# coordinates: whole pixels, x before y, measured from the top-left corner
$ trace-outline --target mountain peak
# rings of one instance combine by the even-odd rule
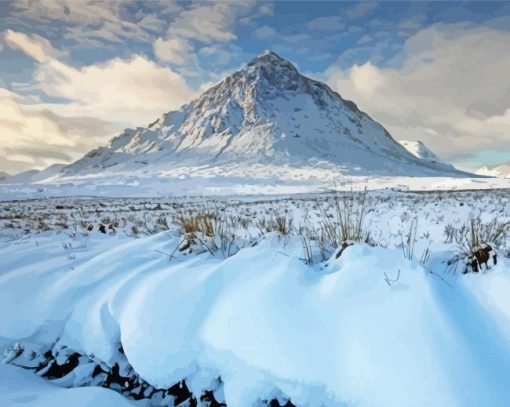
[[[289,61],[283,58],[273,51],[269,50],[265,50],[247,64],[247,68],[248,67],[258,66],[256,67],[265,66],[271,66],[285,68],[290,69],[293,73],[297,73],[297,70],[293,64]]]
[[[278,55],[278,54],[271,50],[265,50],[259,54],[255,59],[256,60],[269,60],[280,61],[284,61],[289,62],[287,61]]]
[[[359,110],[353,102],[346,101],[325,84],[301,75],[292,63],[272,51],[264,51],[241,69],[232,74],[177,111],[170,112],[147,128],[126,131],[107,146],[93,151],[67,169],[68,173],[107,170],[113,172],[137,170],[141,171],[179,166],[200,166],[204,165],[225,166],[276,165],[309,166],[325,168],[341,168],[343,174],[444,174],[446,168],[415,156],[397,143],[381,125]]]

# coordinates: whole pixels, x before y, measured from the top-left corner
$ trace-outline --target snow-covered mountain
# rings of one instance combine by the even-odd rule
[[[334,169],[344,175],[369,175],[458,176],[467,175],[454,169],[411,154],[395,140],[381,125],[359,110],[353,102],[345,100],[323,83],[302,76],[292,64],[271,51],[265,51],[239,71],[235,72],[177,111],[165,114],[146,128],[127,129],[106,146],[94,150],[63,170],[67,177],[97,174],[149,173],[160,175],[171,169],[209,166],[222,169],[226,166],[247,167],[254,164],[261,165]]]
[[[450,169],[454,169],[454,167],[450,164],[442,162],[436,154],[431,150],[421,141],[417,141],[399,140],[398,142],[405,148],[413,155],[418,158],[431,163]]]
[[[476,173],[480,175],[492,176],[496,177],[505,178],[510,178],[510,162],[509,162],[501,164],[492,166],[486,166],[479,169]]]

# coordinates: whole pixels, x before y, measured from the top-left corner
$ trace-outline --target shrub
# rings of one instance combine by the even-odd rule
[[[183,241],[181,245],[181,251],[197,246],[213,255],[219,251],[224,258],[230,257],[237,252],[242,244],[238,241],[242,240],[239,233],[240,223],[237,217],[228,215],[223,208],[213,210],[215,211],[209,211],[199,210],[196,212],[180,213],[176,219],[183,235]]]
[[[403,253],[405,258],[412,261],[414,254],[414,248],[416,241],[417,225],[418,223],[416,218],[411,221],[409,229],[407,235],[400,234]]]
[[[310,230],[309,234],[317,240],[322,259],[327,257],[331,250],[335,250],[339,248],[345,249],[346,245],[350,245],[356,242],[371,243],[371,237],[369,228],[366,222],[367,204],[367,189],[360,193],[352,192],[344,199],[335,194],[332,214],[323,207],[320,209],[318,222],[320,226],[318,230]]]
[[[479,217],[473,219],[467,224],[448,232],[455,237],[454,239],[458,245],[456,254],[448,263],[448,271],[456,271],[460,262],[471,265],[474,271],[478,271],[479,263],[474,264],[474,259],[479,257],[481,252],[494,250],[502,248],[506,244],[510,228],[510,222],[502,222],[496,217],[491,222],[483,223]]]

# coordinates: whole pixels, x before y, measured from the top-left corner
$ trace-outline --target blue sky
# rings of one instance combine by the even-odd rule
[[[145,125],[164,112],[175,109],[264,50],[271,49],[293,62],[303,73],[326,82],[344,97],[353,100],[364,110],[380,122],[398,139],[422,140],[445,159],[467,170],[510,160],[510,8],[510,2],[318,2],[294,1],[260,2],[253,1],[231,2],[117,2],[42,0],[0,1],[0,170],[15,172],[31,168],[41,168],[55,162],[70,162],[97,145],[102,144],[125,127]]]

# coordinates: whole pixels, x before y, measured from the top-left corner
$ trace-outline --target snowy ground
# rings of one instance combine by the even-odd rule
[[[324,192],[332,189],[348,191],[367,188],[371,190],[388,188],[397,189],[427,191],[510,188],[510,178],[429,177],[347,176],[337,167],[315,167],[307,166],[293,167],[286,165],[254,164],[248,165],[181,167],[172,169],[125,171],[120,175],[106,170],[96,174],[69,177],[53,176],[40,181],[26,182],[11,181],[7,180],[0,184],[0,200],[23,199],[70,196],[128,197],[210,196],[287,194]]]
[[[321,241],[329,220],[336,221],[335,203],[353,200],[352,193],[309,194],[273,197],[199,198],[63,198],[0,202],[0,349],[6,357],[0,368],[0,405],[117,405],[217,405],[376,406],[507,406],[510,402],[507,379],[510,366],[510,242],[507,236],[498,242],[497,265],[491,258],[489,271],[464,274],[466,259],[461,254],[471,218],[493,229],[510,220],[510,190],[411,193],[386,190],[367,194],[362,227],[371,237],[340,250]],[[182,230],[183,219],[204,218],[208,213],[225,220],[212,236],[202,235],[186,240]],[[359,195],[355,196],[353,212],[360,213]],[[215,238],[218,248],[212,255],[208,250]],[[460,257],[456,269],[447,262]]]

